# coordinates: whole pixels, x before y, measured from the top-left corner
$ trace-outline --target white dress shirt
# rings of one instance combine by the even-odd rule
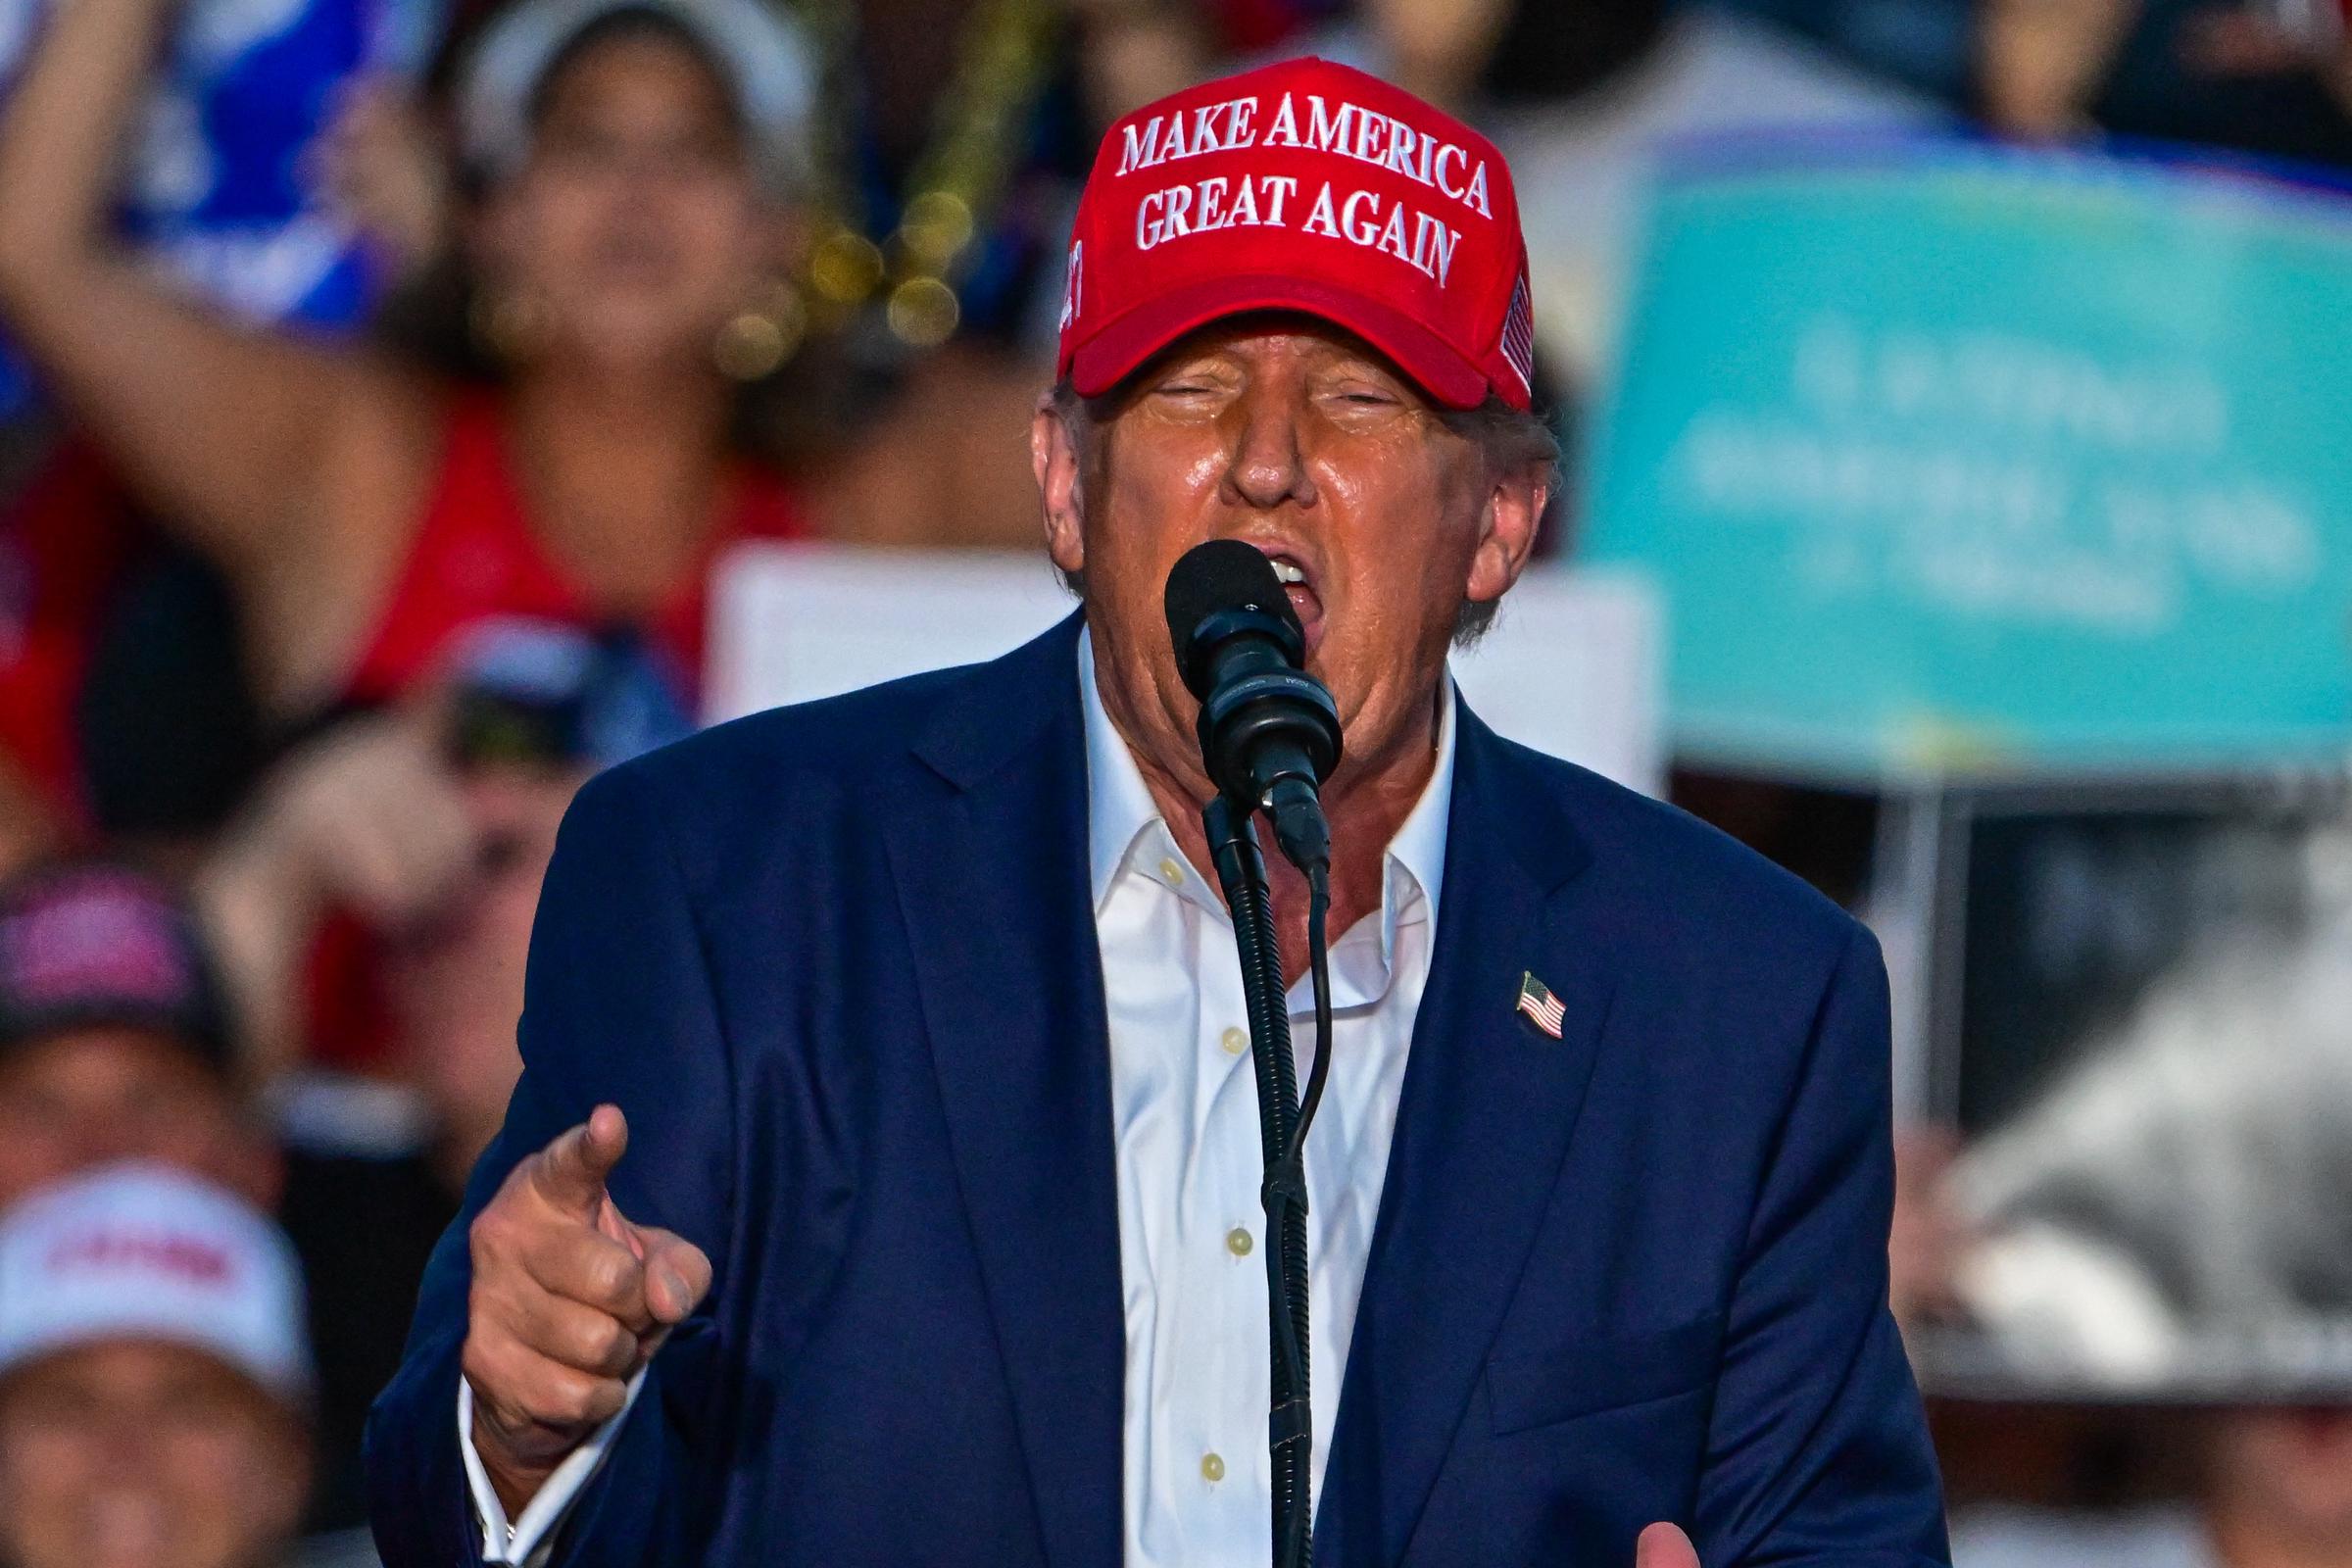
[[[1099,700],[1089,638],[1080,637],[1078,672],[1086,728],[1091,886],[1105,989],[1126,1344],[1123,1495],[1125,1568],[1264,1562],[1270,1545],[1269,1383],[1261,1151],[1243,993],[1232,927],[1213,878],[1187,861]],[[1340,1390],[1386,1169],[1410,1040],[1432,959],[1455,756],[1453,695],[1446,684],[1432,779],[1386,852],[1381,906],[1332,942],[1333,1065],[1306,1144],[1314,1490],[1319,1500]],[[471,1392],[462,1381],[456,1416],[488,1560],[520,1564],[545,1555],[555,1528],[596,1469],[626,1407],[564,1464],[511,1528],[470,1443]],[[1289,997],[1300,1083],[1314,1053],[1312,994],[1303,976]]]

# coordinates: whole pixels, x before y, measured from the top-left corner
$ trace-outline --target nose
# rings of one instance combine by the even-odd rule
[[[1309,509],[1317,504],[1318,492],[1301,450],[1299,410],[1276,388],[1253,388],[1237,401],[1233,414],[1238,425],[1222,488],[1227,503],[1255,510],[1271,511],[1288,504]]]

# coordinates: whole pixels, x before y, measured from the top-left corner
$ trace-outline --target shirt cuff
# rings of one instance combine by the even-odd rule
[[[462,1374],[457,1403],[458,1438],[477,1522],[482,1532],[482,1556],[484,1563],[538,1568],[551,1556],[555,1533],[579,1495],[601,1467],[614,1434],[635,1403],[647,1374],[642,1367],[627,1383],[623,1408],[602,1424],[553,1471],[516,1519],[511,1523],[471,1440],[474,1396],[469,1383]]]

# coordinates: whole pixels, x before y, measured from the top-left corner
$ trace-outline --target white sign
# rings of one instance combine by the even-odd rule
[[[758,544],[738,548],[721,566],[712,603],[707,717],[714,722],[769,707],[819,699],[912,673],[994,658],[1046,629],[1076,608],[1042,555],[896,552],[826,546]],[[1532,569],[1509,595],[1492,632],[1475,647],[1452,656],[1454,674],[1470,707],[1502,734],[1653,795],[1663,790],[1662,625],[1653,594],[1633,574],[1550,566]]]

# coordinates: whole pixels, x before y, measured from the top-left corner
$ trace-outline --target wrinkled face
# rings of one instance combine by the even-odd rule
[[[175,1346],[125,1341],[62,1351],[15,1372],[0,1387],[0,1558],[16,1568],[259,1568],[272,1560],[296,1529],[308,1482],[307,1450],[295,1422],[235,1372],[201,1352]]]
[[[224,1082],[178,1044],[142,1029],[97,1025],[54,1034],[0,1054],[0,1208],[62,1177],[122,1159],[151,1159],[201,1175],[267,1204],[272,1201],[274,1171],[253,1133],[238,1116]]]
[[[490,273],[544,318],[531,330],[539,352],[625,369],[656,364],[710,365],[713,336],[751,298],[773,262],[774,220],[759,190],[747,147],[724,88],[706,63],[676,40],[628,33],[590,44],[549,81],[524,169],[491,197],[488,227]]]
[[[1434,405],[1393,365],[1349,334],[1305,318],[1256,316],[1220,323],[1183,340],[1129,380],[1108,422],[1094,427],[1088,452],[1055,466],[1056,419],[1037,425],[1051,554],[1063,570],[1083,570],[1098,663],[1123,685],[1142,721],[1190,765],[1170,770],[1191,781],[1199,771],[1190,732],[1195,706],[1177,672],[1161,603],[1174,562],[1204,539],[1242,538],[1274,558],[1306,633],[1308,668],[1332,689],[1347,736],[1342,774],[1374,766],[1411,738],[1427,739],[1431,701],[1462,602],[1498,598],[1523,566],[1542,500],[1533,480],[1494,474],[1480,445],[1448,427]]]

